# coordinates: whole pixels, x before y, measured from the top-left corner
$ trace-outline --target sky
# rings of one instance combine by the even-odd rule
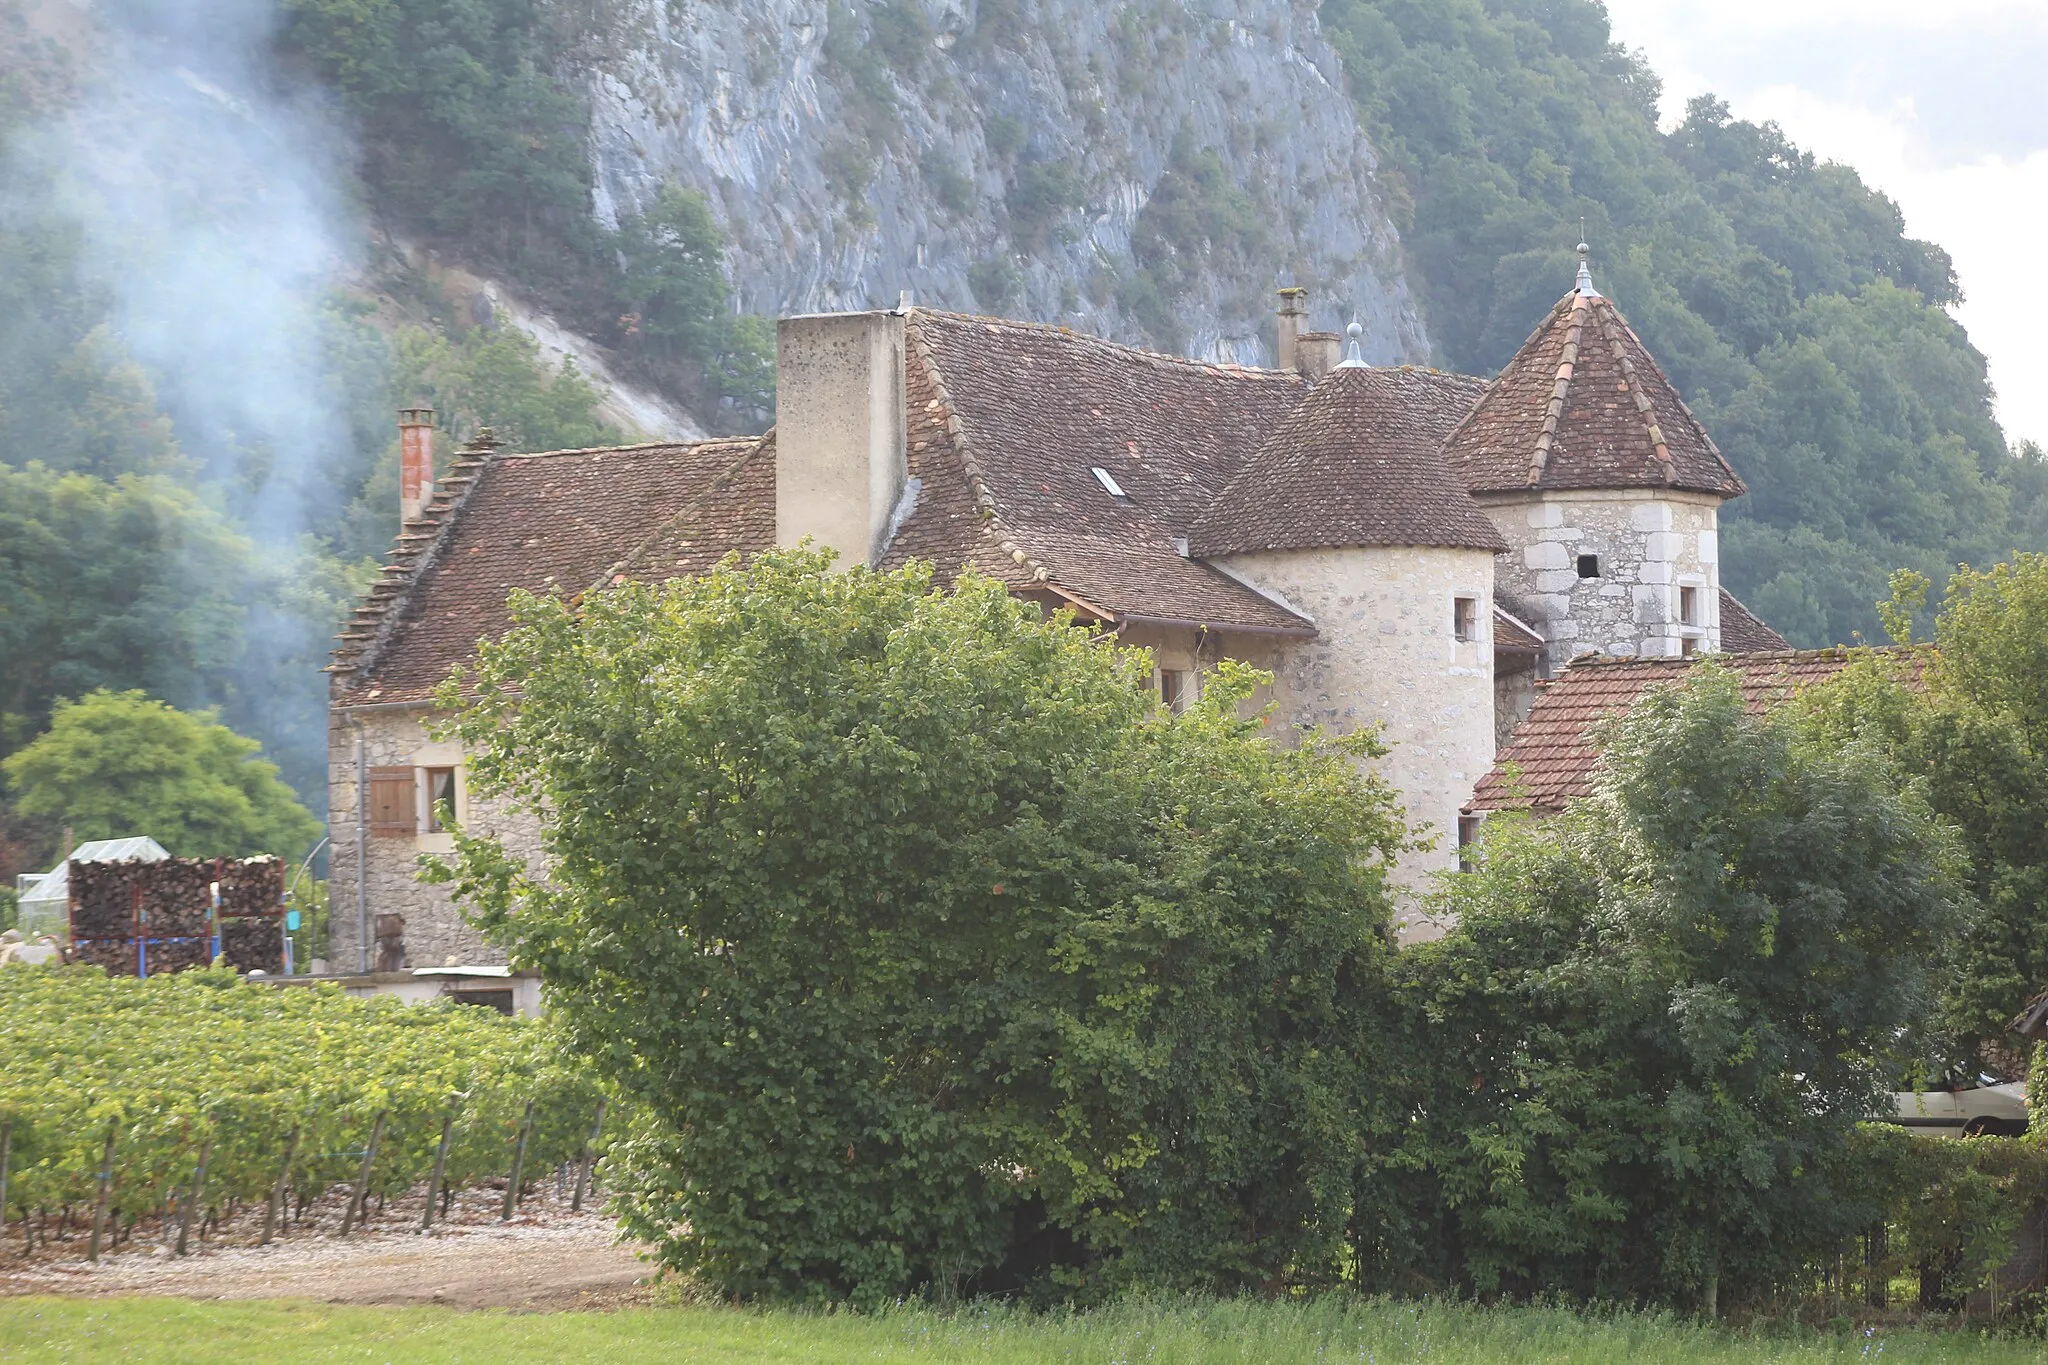
[[[2048,0],[1607,0],[1616,40],[1645,52],[1665,83],[1664,119],[1676,123],[1689,97],[1709,91],[1726,100],[1737,118],[1777,121],[1793,141],[1824,159],[1846,162],[1902,207],[1910,235],[1938,242],[1953,255],[1966,296],[1957,316],[1987,357],[2008,437],[2048,443],[2048,96]]]

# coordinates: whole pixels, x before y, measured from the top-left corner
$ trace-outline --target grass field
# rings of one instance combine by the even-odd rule
[[[1189,1307],[1130,1305],[1076,1316],[1032,1316],[1005,1310],[967,1309],[952,1314],[910,1308],[869,1317],[688,1307],[538,1315],[331,1306],[309,1303],[41,1297],[0,1300],[0,1361],[276,1362],[607,1362],[937,1362],[1096,1362],[1106,1365],[1146,1362],[1369,1362],[1373,1365],[1578,1365],[1850,1361],[1993,1363],[2048,1361],[2041,1343],[1922,1332],[1742,1336],[1666,1317],[1630,1315],[1591,1317],[1543,1309],[1488,1310],[1434,1305],[1331,1301],[1307,1306],[1227,1303]]]

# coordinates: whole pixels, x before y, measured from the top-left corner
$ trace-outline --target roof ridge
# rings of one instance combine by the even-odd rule
[[[1653,455],[1659,463],[1661,476],[1667,485],[1676,481],[1675,462],[1651,401],[1637,377],[1634,364],[1616,329],[1617,309],[1608,301],[1608,308],[1600,313],[1602,335],[1615,352],[1623,377],[1623,385],[1633,398],[1638,415],[1644,420]]]
[[[559,457],[616,453],[633,453],[654,450],[682,448],[697,448],[716,445],[758,442],[763,436],[736,435],[692,440],[642,442],[632,444],[566,448],[536,452],[497,452],[497,458],[509,461],[538,460]]]
[[[772,425],[768,431],[753,439],[736,459],[704,485],[697,495],[685,501],[674,514],[664,519],[644,538],[588,585],[576,594],[578,598],[616,581],[683,517],[699,509],[710,496],[727,488],[731,482],[763,449],[776,433]],[[699,442],[689,444],[698,447],[724,442]]]
[[[944,424],[965,472],[982,522],[982,533],[990,536],[1017,564],[1030,570],[1035,581],[1049,584],[1051,577],[1048,567],[1019,544],[1014,530],[1007,527],[997,509],[995,500],[977,461],[971,440],[961,419],[930,342],[916,326],[906,327],[912,348],[926,368],[927,376],[944,417]]]
[[[1532,486],[1539,483],[1546,468],[1576,372],[1586,313],[1590,311],[1589,296],[1575,292],[1570,298],[1572,318],[1554,375],[1552,393],[1547,406],[1544,420],[1533,450],[1527,482]]]
[[[381,568],[382,579],[371,586],[336,639],[344,642],[332,652],[324,672],[363,675],[372,670],[402,616],[402,609],[425,572],[434,566],[463,508],[483,477],[501,457],[491,450],[462,449],[445,477],[435,482],[433,497],[418,517],[403,525],[389,562]]]
[[[1693,411],[1660,363],[1618,307],[1610,303],[1615,319],[1627,336],[1641,352],[1665,390],[1690,422],[1712,456],[1722,464],[1735,482],[1738,496],[1747,492],[1746,484],[1718,446],[1710,432]]]
[[[966,324],[1013,329],[1062,338],[1116,351],[1152,363],[1219,374],[1290,378],[1300,382],[1300,377],[1291,371],[1231,362],[1201,360],[1116,341],[1058,324],[965,313],[918,306],[905,315],[913,318],[920,314]]]

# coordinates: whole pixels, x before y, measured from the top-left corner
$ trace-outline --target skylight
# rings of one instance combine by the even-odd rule
[[[1101,467],[1090,467],[1094,477],[1111,496],[1118,498],[1124,498],[1128,496],[1125,491],[1108,471]]]

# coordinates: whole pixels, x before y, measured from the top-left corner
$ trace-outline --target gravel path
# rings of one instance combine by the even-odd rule
[[[418,1234],[419,1197],[393,1201],[383,1216],[344,1240],[333,1235],[341,1200],[325,1201],[305,1225],[269,1246],[255,1246],[262,1211],[221,1228],[195,1254],[178,1259],[150,1231],[139,1233],[96,1267],[83,1260],[84,1238],[59,1242],[26,1261],[17,1245],[0,1255],[0,1294],[161,1295],[202,1298],[305,1298],[336,1303],[551,1310],[614,1307],[646,1297],[638,1282],[651,1270],[630,1245],[616,1245],[614,1224],[598,1212],[571,1213],[548,1197],[530,1199],[510,1223],[497,1222],[499,1193],[475,1191],[459,1195],[449,1221],[425,1235]]]

